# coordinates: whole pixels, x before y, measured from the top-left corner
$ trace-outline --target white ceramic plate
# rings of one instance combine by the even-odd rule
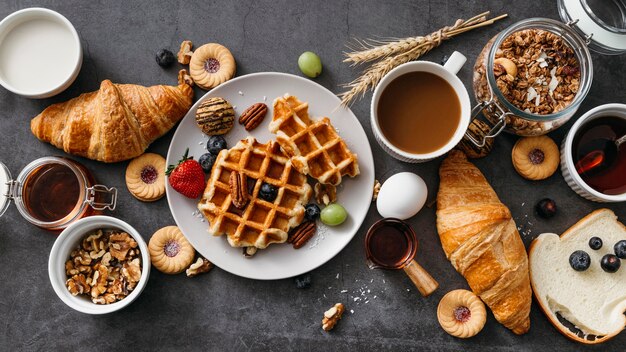
[[[318,233],[302,248],[295,250],[288,244],[273,244],[264,250],[259,250],[253,258],[247,259],[242,254],[242,249],[230,247],[225,237],[215,237],[207,234],[208,222],[197,210],[197,200],[189,199],[174,191],[167,182],[166,191],[169,205],[176,223],[199,253],[222,269],[239,276],[255,279],[268,280],[287,278],[308,272],[327,262],[343,249],[355,235],[363,221],[371,204],[374,179],[374,162],[368,139],[360,123],[352,112],[347,108],[340,107],[340,101],[332,92],[310,80],[284,73],[256,73],[239,77],[219,86],[203,96],[190,110],[178,126],[170,145],[167,157],[167,165],[176,163],[188,147],[195,160],[207,152],[205,148],[208,137],[204,135],[195,123],[195,113],[199,104],[208,98],[218,96],[224,98],[233,105],[237,118],[248,106],[261,101],[268,105],[269,111],[263,123],[253,131],[248,132],[238,123],[225,137],[229,148],[250,134],[263,143],[275,137],[266,129],[273,113],[272,106],[274,98],[289,93],[308,103],[310,114],[315,117],[328,116],[351,150],[358,155],[360,175],[353,179],[346,176],[338,189],[338,202],[345,207],[349,215],[345,223],[336,227],[328,227],[318,222]]]

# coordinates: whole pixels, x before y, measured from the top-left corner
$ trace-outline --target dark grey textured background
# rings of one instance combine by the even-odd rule
[[[47,259],[56,236],[29,225],[12,206],[0,220],[0,350],[214,350],[227,351],[270,350],[388,350],[575,351],[583,347],[568,340],[553,329],[536,304],[532,307],[530,332],[522,337],[513,334],[496,322],[490,313],[484,331],[468,341],[449,337],[437,324],[436,307],[441,297],[449,290],[468,287],[445,258],[435,230],[435,208],[426,208],[410,221],[420,236],[419,260],[440,283],[440,287],[430,298],[422,298],[402,272],[370,270],[364,264],[363,240],[366,229],[380,217],[373,207],[355,239],[335,258],[312,273],[313,285],[310,290],[297,290],[292,279],[269,282],[242,279],[217,269],[202,277],[166,276],[153,269],[148,285],[139,299],[123,311],[105,316],[89,316],[71,310],[56,297],[48,280]],[[5,1],[0,2],[0,18],[25,7],[44,6],[63,13],[75,26],[83,40],[84,62],[79,78],[66,92],[49,100],[27,100],[0,88],[0,158],[16,175],[23,166],[38,157],[63,154],[58,149],[38,141],[30,133],[29,120],[49,105],[98,88],[100,80],[107,78],[119,83],[174,84],[178,67],[163,71],[154,61],[154,54],[162,46],[176,52],[181,40],[188,39],[195,43],[220,42],[231,49],[238,63],[237,75],[265,71],[276,71],[299,74],[296,58],[305,50],[317,51],[324,63],[324,73],[315,81],[337,93],[341,91],[338,85],[349,81],[359,73],[341,62],[346,43],[353,37],[391,36],[402,37],[426,33],[486,10],[511,15],[507,20],[453,39],[423,58],[435,61],[457,49],[470,59],[459,75],[469,88],[472,64],[485,42],[505,27],[524,18],[539,16],[557,18],[556,1],[424,1],[260,1],[242,2],[220,1]],[[586,201],[570,190],[559,173],[542,182],[528,182],[517,175],[511,166],[510,153],[516,137],[509,135],[499,137],[492,155],[476,163],[515,216],[526,246],[537,235],[546,231],[561,233],[582,216],[604,205],[626,220],[626,204],[602,205]],[[125,162],[109,166],[80,158],[100,182],[122,190],[118,206],[113,215],[133,224],[147,240],[156,229],[173,223],[165,198],[151,205],[134,200],[124,187]],[[595,77],[592,89],[576,116],[602,103],[625,102],[626,56],[608,57],[594,55]],[[403,164],[385,156],[372,137],[369,126],[369,94],[352,107],[368,133],[375,158],[377,178],[382,181],[398,171],[415,171],[426,180],[433,200],[437,189],[439,160],[420,165]],[[350,311],[330,334],[319,329],[322,313],[336,302],[344,302]],[[532,205],[547,195],[560,205],[559,214],[549,222],[533,215]],[[591,350],[624,350],[626,333],[610,341]],[[165,156],[172,133],[153,143],[149,150]],[[572,122],[550,135],[559,143]],[[369,303],[352,301],[363,292]]]

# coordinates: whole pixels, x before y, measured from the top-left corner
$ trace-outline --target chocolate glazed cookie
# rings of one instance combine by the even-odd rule
[[[228,132],[233,128],[235,116],[233,107],[225,99],[218,97],[213,97],[203,102],[198,108],[196,112],[196,122],[205,134],[210,135],[222,135]]]

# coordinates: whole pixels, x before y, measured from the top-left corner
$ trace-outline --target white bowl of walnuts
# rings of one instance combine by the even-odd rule
[[[105,314],[120,310],[135,300],[143,290],[148,280],[150,269],[150,257],[146,243],[136,230],[124,221],[108,216],[92,216],[80,220],[67,227],[58,237],[51,250],[48,266],[50,281],[55,292],[63,302],[75,310],[89,314]]]

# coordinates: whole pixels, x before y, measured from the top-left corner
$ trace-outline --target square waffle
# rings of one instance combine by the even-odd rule
[[[273,118],[269,126],[269,131],[277,135],[276,140],[283,150],[291,159],[295,168],[302,173],[310,176],[325,184],[340,185],[343,176],[347,175],[354,177],[360,173],[356,154],[352,153],[348,148],[344,140],[339,136],[327,117],[322,118],[316,121],[311,120],[308,111],[308,103],[299,101],[297,97],[286,94],[285,96],[276,98],[273,105],[274,109]]]
[[[217,236],[226,234],[230,245],[234,247],[254,247],[262,249],[273,243],[284,243],[288,237],[288,231],[302,222],[304,215],[304,206],[311,197],[312,189],[307,182],[307,178],[293,167],[291,160],[282,152],[279,146],[274,140],[262,145],[252,137],[248,137],[230,149],[221,151],[216,160],[202,198],[197,206],[210,223],[208,233]],[[244,209],[237,209],[232,203],[231,192],[229,183],[230,175],[234,170],[247,176],[249,200]],[[258,197],[262,182],[274,185],[278,189],[276,198],[272,203]]]

